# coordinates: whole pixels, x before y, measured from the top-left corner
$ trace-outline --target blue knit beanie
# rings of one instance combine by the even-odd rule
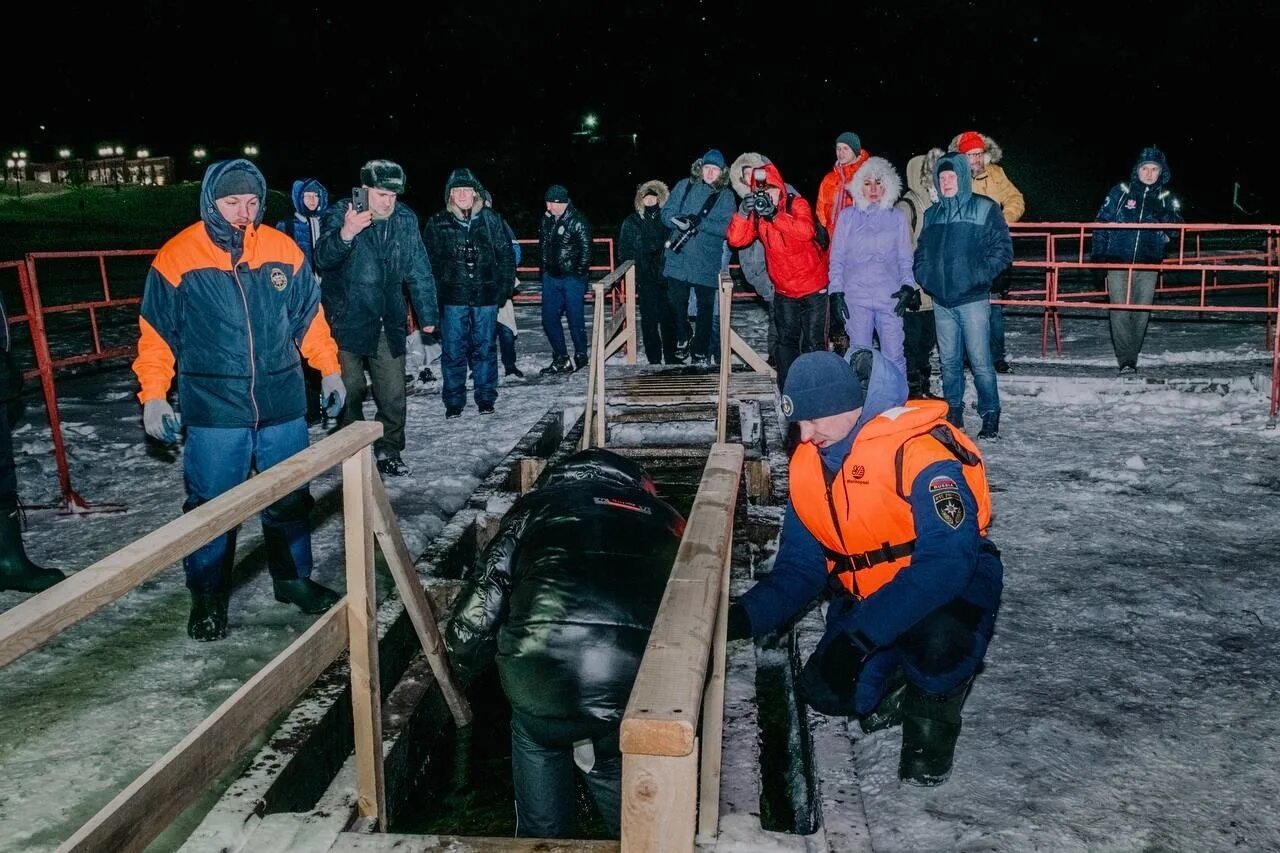
[[[861,154],[861,143],[860,138],[856,133],[850,132],[842,132],[836,139],[837,144],[842,143],[848,145],[856,156]]]
[[[781,406],[784,416],[790,421],[813,420],[855,410],[863,406],[865,399],[865,392],[857,374],[841,356],[829,351],[818,351],[803,354],[794,361],[787,373]]]
[[[718,167],[723,170],[727,164],[723,154],[717,149],[712,148],[702,155],[701,160],[703,165],[713,165]]]

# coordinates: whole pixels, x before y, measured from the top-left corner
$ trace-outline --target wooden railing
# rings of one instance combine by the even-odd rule
[[[592,284],[594,295],[593,305],[592,338],[590,346],[588,385],[585,401],[583,429],[578,449],[605,445],[605,405],[604,364],[613,353],[625,347],[627,364],[636,364],[637,355],[635,263],[628,260],[607,276]],[[622,292],[621,308],[614,311],[607,324],[605,317],[605,295],[620,285]]]
[[[418,579],[380,478],[374,472],[370,444],[383,434],[380,423],[358,421],[161,527],[0,616],[0,666],[5,665],[77,623],[335,465],[342,463],[347,595],[222,704],[212,714],[62,844],[58,851],[133,851],[143,849],[217,777],[275,716],[286,709],[349,646],[356,751],[357,807],[360,816],[385,829],[386,814],[381,745],[381,719],[372,546],[376,538],[455,721],[461,726],[471,721],[470,707],[452,677],[432,610]]]
[[[724,690],[724,657],[730,565],[735,511],[744,460],[743,445],[718,443],[712,447],[622,723],[620,738],[623,761],[622,798],[622,851],[692,851],[696,830],[714,835],[718,822],[720,756]]]

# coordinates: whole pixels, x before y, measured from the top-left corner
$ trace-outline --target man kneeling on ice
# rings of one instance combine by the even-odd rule
[[[865,733],[902,724],[899,778],[907,784],[938,785],[950,775],[965,697],[985,654],[1001,598],[1003,569],[997,548],[986,538],[992,507],[981,453],[964,432],[949,425],[945,401],[908,400],[904,375],[877,352],[851,349],[848,362],[830,351],[801,354],[787,375],[781,411],[799,425],[801,441],[790,461],[789,496],[773,570],[731,606],[728,616],[729,639],[765,636],[803,612],[818,594],[828,592],[825,634],[804,667],[798,684],[806,703],[824,714],[857,716]]]
[[[454,670],[464,684],[472,683],[495,656],[502,688],[511,704],[512,765],[517,817],[516,836],[547,838],[573,837],[575,800],[574,764],[581,770],[605,826],[616,838],[620,833],[621,771],[620,724],[684,529],[684,517],[656,495],[653,480],[637,463],[598,447],[573,454],[550,471],[544,486],[520,498],[507,513],[476,574],[469,578],[454,608],[444,637]]]

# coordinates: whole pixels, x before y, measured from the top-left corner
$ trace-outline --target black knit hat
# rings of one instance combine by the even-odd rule
[[[402,167],[393,161],[380,159],[368,161],[360,170],[360,181],[364,186],[381,189],[403,195],[406,185],[406,176]]]
[[[845,359],[833,352],[818,351],[803,354],[794,361],[787,373],[781,408],[788,421],[813,420],[843,413],[862,407],[865,401],[865,392],[858,375]]]
[[[549,187],[544,196],[544,202],[551,202],[568,203],[570,199],[567,189],[563,186],[558,184],[554,184]]]

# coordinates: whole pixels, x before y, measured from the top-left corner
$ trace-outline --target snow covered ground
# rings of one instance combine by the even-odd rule
[[[1273,710],[1280,679],[1280,579],[1274,571],[1280,482],[1280,431],[1266,429],[1270,368],[1260,324],[1201,322],[1189,317],[1153,321],[1138,377],[1116,379],[1104,318],[1066,317],[1063,357],[1041,358],[1039,316],[1010,315],[1008,341],[1015,374],[1000,377],[1004,414],[999,441],[985,446],[995,495],[994,541],[1004,550],[1007,593],[986,669],[972,689],[953,779],[936,790],[905,789],[896,782],[898,731],[843,737],[864,798],[868,837],[874,850],[1159,850],[1280,849],[1280,722]],[[0,851],[51,851],[311,623],[312,619],[272,599],[256,521],[242,528],[229,639],[218,644],[194,644],[184,635],[188,598],[177,566],[0,672]],[[80,569],[177,516],[183,496],[178,459],[144,446],[131,373],[124,369],[58,384],[74,484],[87,501],[125,503],[126,512],[63,516],[52,510],[31,510],[25,540],[33,558],[68,569]],[[581,405],[585,376],[503,383],[495,416],[445,421],[436,386],[410,398],[407,460],[415,473],[387,485],[411,551],[419,553],[491,469],[549,407]],[[58,487],[48,428],[38,408],[14,432],[21,495],[28,504],[55,501]],[[342,588],[339,478],[336,470],[315,482],[317,579]],[[520,365],[532,377],[549,357],[532,308],[521,307]],[[759,310],[736,315],[734,324],[750,342],[760,342]],[[24,596],[2,593],[0,608],[12,607]],[[739,850],[755,848],[729,833]]]

